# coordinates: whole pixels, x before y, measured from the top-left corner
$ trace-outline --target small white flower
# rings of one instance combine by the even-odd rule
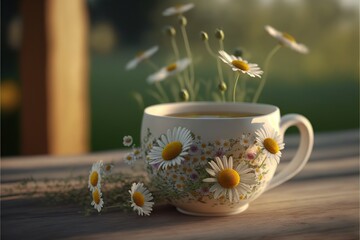
[[[193,3],[190,3],[182,5],[178,5],[171,7],[170,7],[164,10],[162,14],[164,15],[162,16],[168,16],[175,15],[175,14],[179,15],[185,12],[190,10],[191,9],[195,6]]]
[[[257,131],[256,132],[256,136],[257,134],[256,140],[260,147],[262,151],[266,156],[267,158],[271,159],[275,159],[278,164],[279,164],[281,155],[282,155],[280,150],[284,149],[284,144],[281,137],[277,132],[272,129],[266,128],[262,128]]]
[[[131,152],[132,153],[127,153],[124,158],[125,162],[129,165],[133,165],[136,161],[137,159],[135,155]]]
[[[216,156],[216,162],[214,161],[208,162],[212,169],[207,168],[206,171],[212,176],[209,178],[203,179],[203,182],[215,183],[210,189],[209,191],[214,193],[214,198],[217,199],[223,196],[227,198],[231,202],[238,202],[240,199],[240,195],[245,195],[246,193],[251,191],[251,187],[256,183],[256,175],[253,173],[251,168],[248,168],[244,162],[242,162],[235,168],[233,168],[233,158],[230,156],[228,160],[226,156],[223,156],[222,160]]]
[[[161,81],[167,78],[167,77],[175,75],[181,72],[188,67],[188,66],[191,62],[189,59],[185,58],[180,60],[179,60],[167,66],[162,68],[158,71],[147,78],[147,82],[150,84]]]
[[[132,145],[133,141],[133,140],[132,136],[128,135],[129,136],[124,136],[123,139],[123,145],[128,147]]]
[[[136,210],[140,216],[146,215],[149,216],[152,210],[152,208],[154,204],[155,203],[150,201],[154,199],[152,195],[146,187],[145,188],[143,183],[133,183],[131,189],[129,191],[131,198],[131,208],[132,206],[135,212]]]
[[[190,130],[180,127],[176,127],[172,130],[168,129],[167,134],[162,135],[157,141],[158,146],[153,146],[153,147],[148,155],[149,160],[151,164],[155,164],[160,163],[159,168],[165,169],[170,166],[180,165],[186,155],[188,155],[188,151],[193,141],[193,139]]]
[[[249,134],[242,134],[241,138],[240,139],[240,144],[245,147],[247,147],[251,144],[252,144],[253,139],[252,138]]]
[[[223,62],[227,64],[231,67],[233,71],[239,71],[252,77],[257,77],[261,78],[262,73],[264,72],[259,68],[257,64],[249,63],[245,60],[240,57],[237,57],[233,55],[230,55],[224,51],[220,50],[222,51],[219,51],[220,56],[219,57]]]
[[[153,46],[153,47],[143,52],[138,53],[136,57],[127,63],[126,68],[126,70],[130,70],[136,68],[137,65],[144,60],[148,59],[149,58],[157,52],[159,48],[158,46]]]
[[[192,155],[197,155],[201,154],[201,148],[197,143],[193,143],[190,147],[189,150],[189,154]]]
[[[99,188],[94,188],[92,191],[92,200],[91,205],[94,206],[95,209],[99,212],[100,212],[103,206],[104,202],[102,198],[102,194]]]
[[[136,158],[137,159],[141,159],[142,157],[141,153],[142,155],[141,148],[133,147],[132,153]]]
[[[95,188],[101,189],[101,178],[102,174],[103,162],[101,161],[99,161],[93,164],[91,169],[89,173],[89,177],[88,184],[89,189],[92,190]]]
[[[114,167],[114,164],[112,163],[107,163],[103,165],[103,173],[105,173],[105,175],[109,175],[111,174]]]
[[[268,25],[264,27],[266,28],[265,29],[270,35],[278,40],[280,44],[290,48],[291,49],[297,51],[297,52],[305,54],[309,52],[308,48],[304,45],[296,42],[295,38],[289,34],[284,32],[281,32],[272,27]]]

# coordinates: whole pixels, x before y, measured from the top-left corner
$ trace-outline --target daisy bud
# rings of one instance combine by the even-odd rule
[[[239,57],[243,57],[243,50],[239,48],[236,48],[233,54],[234,56]]]
[[[208,34],[206,32],[202,31],[200,32],[201,40],[205,42],[206,41],[208,40]]]
[[[184,16],[180,16],[178,20],[180,25],[182,26],[186,26],[187,24],[187,20]]]
[[[221,92],[225,92],[227,90],[227,86],[225,82],[221,82],[220,84],[219,82],[218,88]]]
[[[189,99],[189,94],[187,90],[186,89],[182,89],[179,94],[180,99],[183,101],[188,101]]]
[[[176,35],[176,31],[174,27],[170,26],[167,26],[164,30],[164,31],[168,36],[172,37]]]
[[[223,30],[219,29],[216,29],[215,33],[215,37],[220,40],[224,40],[224,34]]]

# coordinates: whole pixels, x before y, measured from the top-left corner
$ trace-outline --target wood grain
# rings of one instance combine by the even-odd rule
[[[23,37],[20,60],[22,91],[21,148],[22,153],[26,155],[47,154],[80,154],[88,151],[89,142],[88,97],[87,50],[87,8],[85,0],[72,1],[54,0],[49,1],[45,0],[26,0],[20,1],[21,7],[21,15],[23,19]]]
[[[158,205],[150,217],[140,217],[133,213],[126,213],[115,211],[84,216],[76,206],[46,206],[35,198],[20,198],[14,199],[1,197],[2,239],[83,239],[245,239],[359,239],[359,146],[358,129],[346,133],[327,133],[325,139],[321,134],[314,139],[324,139],[325,143],[321,140],[316,140],[313,157],[301,173],[286,183],[264,194],[250,204],[249,209],[239,215],[224,217],[196,217],[184,215],[176,211],[174,207],[167,205]],[[16,171],[17,164],[25,159],[13,159],[15,164],[11,164],[11,159],[5,159],[2,171],[3,175],[8,181],[2,184],[2,189],[15,184],[20,175],[29,176],[30,172],[25,170],[28,166],[32,170],[41,169],[33,173],[35,177],[42,172],[47,172],[52,165],[52,171],[48,172],[47,176],[52,175],[56,178],[60,174],[75,166],[79,170],[85,167],[87,172],[90,163],[102,155],[95,156],[79,156],[85,161],[80,164],[75,157],[69,157],[68,165],[63,162],[67,159],[59,158],[50,158],[54,163],[42,167],[40,158],[34,158],[35,167],[31,168],[31,164],[23,166],[21,170]],[[288,140],[294,143],[287,146],[290,152],[295,150],[297,137],[295,136]],[[125,152],[115,152],[103,154],[105,160],[111,159],[115,155],[121,155]],[[343,157],[337,151],[342,152],[342,147],[352,154],[347,154]],[[342,136],[343,143],[336,144],[337,136]],[[14,173],[17,177],[11,178]],[[126,165],[120,165],[125,169]]]

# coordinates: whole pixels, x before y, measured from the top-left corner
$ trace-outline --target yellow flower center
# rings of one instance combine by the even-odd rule
[[[109,165],[106,165],[105,169],[106,171],[110,171],[111,169],[111,165],[107,164]]]
[[[296,42],[295,38],[291,35],[287,33],[283,32],[285,33],[282,33],[282,35],[283,37],[291,42],[295,42],[294,43]]]
[[[236,171],[233,169],[225,169],[221,171],[220,171],[217,177],[218,183],[224,188],[233,188],[237,186],[240,182],[240,176],[237,171]]]
[[[177,4],[174,6],[176,10],[180,10],[183,6],[183,4]]]
[[[100,202],[100,194],[98,190],[99,189],[95,189],[92,194],[93,200],[96,204],[99,204]]]
[[[174,71],[177,67],[177,64],[175,63],[171,64],[166,67],[166,69],[168,72]]]
[[[182,143],[178,141],[174,141],[176,142],[171,142],[166,145],[162,152],[162,158],[167,161],[175,158],[180,155],[180,154],[182,151]]]
[[[249,69],[249,65],[243,61],[239,60],[234,60],[230,63],[232,63],[232,65],[239,69],[244,71],[248,71]]]
[[[99,177],[98,172],[95,171],[91,173],[90,177],[90,181],[91,185],[95,187],[98,183],[98,179]]]
[[[145,52],[138,52],[136,55],[137,58],[142,58],[144,56]]]
[[[274,139],[270,138],[266,138],[263,143],[266,150],[273,154],[276,154],[280,150],[278,145],[276,141]]]
[[[142,207],[144,205],[145,199],[143,194],[139,192],[134,192],[133,196],[133,200],[136,205],[140,207]]]
[[[132,159],[132,156],[129,155],[125,158],[129,161],[133,160]]]

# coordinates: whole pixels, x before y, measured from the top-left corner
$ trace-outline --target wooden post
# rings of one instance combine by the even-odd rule
[[[88,64],[87,39],[88,20],[85,0],[68,1],[60,0],[22,0],[21,8],[23,23],[23,40],[20,63],[23,94],[22,115],[22,154],[78,154],[88,151],[89,130],[88,95],[88,81],[87,68]]]

